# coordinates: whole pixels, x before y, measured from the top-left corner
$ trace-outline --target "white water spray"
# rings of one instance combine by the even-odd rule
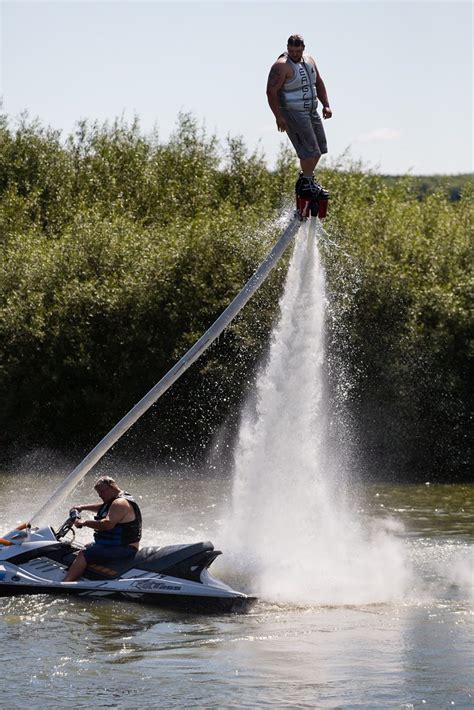
[[[342,604],[379,602],[401,596],[407,577],[402,544],[391,533],[364,522],[350,507],[340,476],[336,476],[338,452],[328,451],[324,377],[324,357],[325,280],[317,245],[317,229],[312,219],[298,233],[280,306],[281,316],[273,333],[268,362],[257,381],[256,401],[248,404],[243,414],[235,457],[234,489],[231,514],[226,522],[224,533],[226,550],[233,550],[234,566],[238,560],[250,575],[252,588],[264,599],[281,602],[318,604]]]

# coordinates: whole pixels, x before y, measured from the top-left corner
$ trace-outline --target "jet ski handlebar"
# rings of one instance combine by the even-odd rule
[[[58,540],[64,537],[68,532],[72,530],[73,532],[74,522],[81,517],[80,513],[76,508],[72,508],[69,512],[68,518],[55,533]]]

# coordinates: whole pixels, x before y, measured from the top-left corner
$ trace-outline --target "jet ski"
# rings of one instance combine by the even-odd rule
[[[74,582],[62,582],[67,570],[83,547],[74,540],[74,522],[80,515],[76,509],[72,509],[67,519],[57,531],[50,527],[34,527],[24,524],[0,538],[0,596],[11,596],[23,594],[69,594],[85,597],[117,599],[140,602],[184,611],[213,613],[226,612],[245,612],[256,602],[256,598],[234,590],[209,574],[208,568],[221,552],[214,549],[212,542],[200,542],[193,544],[141,548],[132,559],[112,561],[106,565],[89,564],[82,578]],[[67,533],[72,533],[71,539],[65,540]]]

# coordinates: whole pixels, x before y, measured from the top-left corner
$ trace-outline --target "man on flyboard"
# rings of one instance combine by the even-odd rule
[[[327,143],[323,124],[317,109],[319,99],[322,105],[322,114],[324,119],[331,118],[332,114],[325,85],[312,56],[304,53],[305,47],[302,35],[294,34],[288,38],[287,51],[280,55],[270,70],[267,86],[267,96],[270,107],[275,116],[278,130],[287,134],[295,149],[301,165],[301,174],[296,186],[297,196],[309,200],[317,200],[321,194],[322,187],[314,178],[314,171],[322,154],[327,153]]]

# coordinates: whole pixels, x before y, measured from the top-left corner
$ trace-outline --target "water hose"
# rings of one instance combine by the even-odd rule
[[[109,432],[89,453],[67,477],[46,502],[31,518],[30,524],[48,516],[78,484],[89,471],[126,432],[209,347],[237,315],[256,291],[261,286],[277,263],[301,225],[297,217],[293,216],[282,235],[241,291],[210,327],[168,372],[158,382]]]

